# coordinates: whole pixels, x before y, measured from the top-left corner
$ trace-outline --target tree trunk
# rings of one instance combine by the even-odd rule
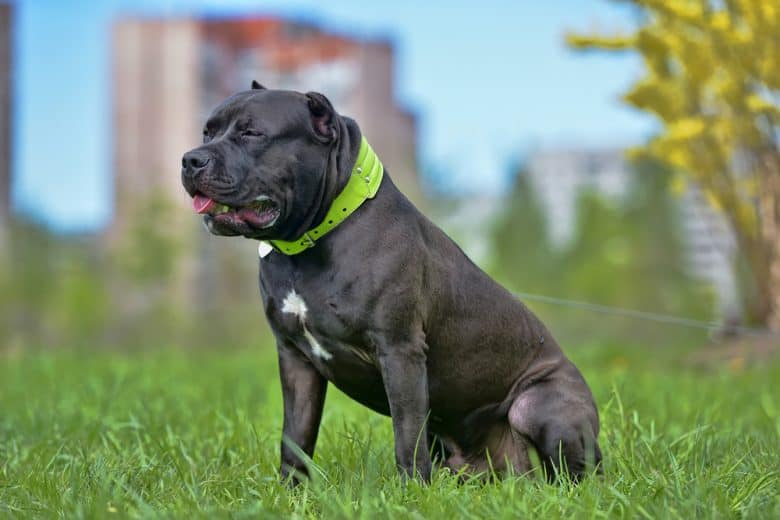
[[[777,203],[780,199],[780,155],[773,151],[766,154],[762,159],[759,167],[763,176],[762,191],[759,195],[759,203],[761,230],[765,253],[766,263],[766,277],[763,281],[769,302],[769,306],[765,323],[768,328],[773,331],[780,331],[780,208]]]
[[[745,316],[745,322],[750,325],[768,327],[770,318],[774,314],[772,293],[769,278],[770,264],[767,260],[764,240],[759,237],[740,236],[737,232],[737,241],[739,252],[747,265],[743,267],[738,263],[735,267],[740,286],[740,294],[743,304]]]

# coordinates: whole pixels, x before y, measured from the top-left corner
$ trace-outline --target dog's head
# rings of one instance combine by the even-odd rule
[[[182,161],[182,183],[193,200],[194,209],[203,215],[206,226],[213,234],[230,236],[239,235],[259,239],[295,239],[321,219],[335,196],[347,180],[360,143],[360,133],[353,121],[337,114],[326,97],[321,94],[266,89],[253,81],[251,90],[240,92],[228,98],[211,113],[203,130],[203,144],[184,154]]]

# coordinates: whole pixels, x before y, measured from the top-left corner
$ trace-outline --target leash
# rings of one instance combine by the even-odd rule
[[[775,337],[780,334],[764,329],[734,325],[726,327],[723,323],[700,320],[684,317],[599,304],[584,301],[570,300],[548,296],[528,293],[515,292],[514,295],[521,299],[554,305],[580,309],[603,314],[632,318],[661,323],[705,330],[712,332],[728,328],[728,330],[748,335],[760,337]]]

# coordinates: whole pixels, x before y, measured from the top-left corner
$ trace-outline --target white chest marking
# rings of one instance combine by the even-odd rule
[[[293,289],[288,293],[283,302],[282,312],[292,314],[296,316],[301,320],[305,320],[308,310],[304,301],[300,295]]]
[[[281,309],[283,313],[292,314],[298,318],[303,329],[304,335],[311,348],[314,355],[325,360],[332,358],[332,354],[323,348],[317,340],[307,328],[305,320],[307,315],[308,309],[302,297],[293,289],[288,293],[283,302]]]

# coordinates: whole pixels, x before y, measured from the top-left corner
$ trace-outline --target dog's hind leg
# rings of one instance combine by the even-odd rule
[[[494,423],[488,427],[479,445],[470,447],[467,452],[455,450],[445,462],[445,466],[456,472],[462,469],[467,475],[481,474],[487,477],[494,475],[505,475],[509,473],[516,475],[522,475],[528,473],[531,469],[530,459],[528,455],[529,442],[508,424],[505,419]]]
[[[437,464],[441,464],[448,460],[452,453],[445,440],[434,434],[429,432],[428,435],[428,443],[432,461]]]
[[[594,467],[600,468],[602,457],[597,441],[599,427],[597,411],[591,394],[582,376],[572,364],[563,366],[544,380],[523,391],[512,403],[508,415],[509,422],[520,435],[530,440],[538,453],[549,480],[554,481],[564,468],[576,482]]]

